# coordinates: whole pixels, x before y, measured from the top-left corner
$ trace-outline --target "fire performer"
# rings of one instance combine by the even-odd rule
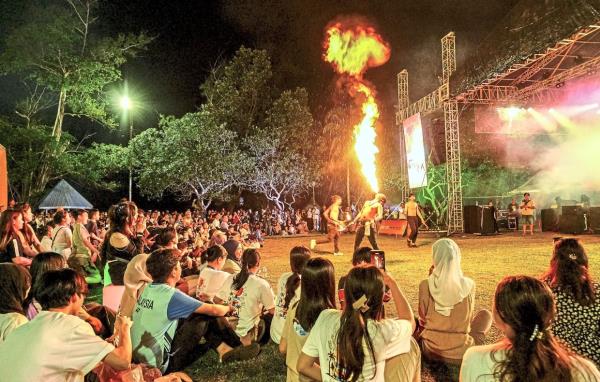
[[[376,238],[377,230],[376,223],[382,220],[383,216],[383,206],[386,201],[385,195],[381,193],[376,193],[374,199],[365,202],[360,212],[351,224],[358,223],[356,230],[355,242],[354,247],[354,252],[358,249],[364,237],[366,235],[373,249],[379,249]]]
[[[340,220],[344,216],[341,210],[342,198],[338,195],[332,195],[331,200],[332,204],[324,211],[323,215],[327,222],[327,238],[319,241],[311,240],[310,245],[311,250],[315,248],[319,244],[329,243],[333,241],[334,249],[334,256],[339,256],[343,255],[339,249],[339,242],[340,232],[345,230],[346,226],[344,221]]]
[[[417,202],[414,193],[409,193],[409,200],[405,204],[405,211],[407,218],[407,222],[410,230],[410,234],[407,243],[408,247],[417,247],[416,242],[419,227],[421,222],[428,228],[419,206]]]
[[[523,228],[523,236],[525,236],[527,231],[527,227],[530,226],[530,234],[533,235],[534,217],[535,203],[530,197],[530,193],[524,193],[524,198],[520,206],[521,213],[521,217]]]

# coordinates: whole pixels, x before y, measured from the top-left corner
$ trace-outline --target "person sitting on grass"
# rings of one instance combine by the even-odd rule
[[[241,270],[241,258],[243,251],[243,247],[240,241],[234,240],[227,240],[223,245],[227,252],[227,259],[224,265],[222,270],[228,273],[233,274],[238,274]]]
[[[53,230],[55,226],[54,221],[49,221],[51,222],[46,223],[40,231],[39,233],[42,238],[40,242],[40,246],[41,250],[40,252],[50,252],[52,249],[52,244]]]
[[[364,266],[370,264],[371,258],[370,251],[371,253],[372,248],[368,247],[360,247],[353,253],[352,260],[352,266],[355,267],[360,266]],[[343,275],[340,279],[338,283],[338,296],[342,310],[346,309],[345,308],[344,288],[347,275]]]
[[[221,328],[215,318],[227,315],[232,307],[201,302],[177,290],[175,286],[181,275],[180,254],[178,250],[164,248],[151,252],[146,261],[146,268],[154,283],[145,286],[139,297],[132,317],[135,324],[132,331],[133,354],[136,361],[156,367],[164,373],[167,369],[171,371],[179,371],[195,361],[204,353],[205,349],[199,341],[204,337],[208,346],[216,350],[222,362],[249,359],[257,356],[261,349],[257,344],[233,349],[239,342],[233,333]]]
[[[21,231],[24,225],[23,216],[21,211],[16,209],[8,209],[0,213],[0,263],[9,262],[28,267],[31,263],[31,259],[25,257],[21,238],[22,236]]]
[[[411,349],[411,336],[415,328],[414,316],[407,300],[392,277],[374,266],[354,267],[349,271],[344,288],[346,303],[345,308],[342,312],[332,309],[324,310],[319,316],[308,336],[297,363],[298,372],[312,379],[325,381],[356,380],[383,381],[385,373],[385,361],[400,354],[409,353]],[[385,319],[383,301],[385,284],[390,288],[396,307],[397,319]],[[419,363],[418,352],[413,353],[415,364]]]
[[[328,259],[317,257],[308,260],[301,273],[300,299],[291,304],[286,316],[279,346],[280,353],[284,354],[287,367],[287,381],[292,382],[309,380],[306,377],[299,375],[297,368],[298,359],[308,336],[321,312],[327,309],[336,309],[335,300],[335,272],[333,264]]]
[[[131,363],[131,345],[130,334],[131,320],[121,316],[115,324],[115,332],[120,341],[116,347],[96,336],[89,325],[77,317],[87,292],[87,285],[83,277],[70,269],[62,269],[44,273],[34,291],[35,297],[44,309],[33,320],[17,328],[0,345],[0,380],[13,382],[30,381],[84,381],[84,376],[96,367],[100,362],[104,362],[115,370],[127,370]]]
[[[29,291],[31,284],[31,277],[28,271],[24,268],[15,264],[7,263],[0,263],[0,343],[16,328],[28,322],[23,307],[24,301]]]
[[[550,330],[551,325],[555,317],[555,305],[551,290],[541,281],[529,276],[507,276],[496,287],[493,306],[493,315],[496,326],[507,336],[498,343],[482,346],[474,346],[468,349],[464,355],[460,373],[460,380],[464,382],[513,381],[600,381],[600,374],[596,366],[588,360],[569,352],[557,342]]]
[[[306,263],[310,259],[311,251],[307,248],[302,246],[292,247],[290,254],[290,262],[291,272],[283,273],[279,279],[277,285],[277,293],[275,303],[275,311],[270,330],[270,336],[274,343],[279,344],[281,335],[289,306],[297,300],[300,296],[301,273]]]
[[[230,275],[215,298],[233,305],[234,309],[234,316],[239,317],[235,326],[235,331],[244,345],[248,345],[254,341],[262,341],[264,336],[268,341],[270,325],[275,309],[274,295],[269,282],[256,275],[260,267],[260,254],[257,249],[246,249],[242,256],[242,270],[236,275]]]
[[[486,334],[492,326],[492,314],[487,310],[481,310],[475,314],[475,284],[473,280],[464,276],[461,267],[461,255],[459,246],[451,239],[444,238],[435,242],[432,247],[433,261],[429,277],[421,282],[419,286],[419,325],[422,330],[420,334],[420,341],[423,352],[423,356],[427,359],[457,365],[461,364],[464,353],[470,346],[483,344]]]
[[[218,245],[208,248],[202,255],[202,262],[207,265],[200,271],[197,292],[197,298],[205,302],[212,302],[214,297],[220,290],[230,274],[222,270],[227,258],[227,252],[222,246]]]
[[[589,263],[587,254],[580,242],[576,239],[566,238],[558,241],[555,245],[549,269],[541,279],[548,284],[554,296],[557,312],[551,330],[559,341],[578,353],[592,360],[596,365],[600,365],[600,285],[592,281],[589,269]]]

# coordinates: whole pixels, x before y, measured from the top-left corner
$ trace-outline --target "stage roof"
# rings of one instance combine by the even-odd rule
[[[528,99],[542,89],[553,87],[568,79],[586,74],[600,68],[600,0],[522,0],[509,13],[489,34],[466,61],[450,78],[451,95],[459,101],[470,103],[489,103],[503,100]]]

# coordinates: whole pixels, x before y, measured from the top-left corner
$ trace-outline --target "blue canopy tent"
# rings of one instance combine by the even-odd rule
[[[41,201],[38,208],[44,210],[61,208],[70,209],[90,209],[93,207],[91,203],[87,201],[84,197],[67,182],[65,180],[61,180]]]

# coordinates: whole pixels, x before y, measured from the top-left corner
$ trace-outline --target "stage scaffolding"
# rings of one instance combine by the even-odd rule
[[[455,34],[451,32],[441,39],[442,49],[442,64],[443,74],[441,86],[415,103],[409,105],[408,94],[408,72],[404,70],[398,74],[398,110],[396,121],[400,128],[401,142],[400,146],[401,154],[401,172],[405,179],[401,191],[403,197],[405,201],[408,188],[406,177],[406,156],[402,124],[405,119],[416,113],[426,114],[443,107],[445,120],[446,160],[446,175],[448,202],[448,234],[463,232],[463,218],[460,151],[458,103],[450,98],[449,80],[451,75],[456,69]]]
[[[504,71],[493,74],[479,84],[469,88],[451,91],[450,86],[450,78],[456,69],[455,36],[452,32],[442,38],[442,65],[443,71],[442,84],[431,93],[411,104],[408,98],[408,73],[404,69],[398,76],[398,111],[396,115],[396,122],[400,129],[401,145],[402,171],[406,170],[406,155],[404,148],[402,122],[415,113],[421,113],[422,116],[443,108],[445,125],[447,182],[448,192],[448,234],[463,232],[463,209],[461,183],[460,137],[459,122],[460,110],[474,104],[532,106],[547,103],[557,96],[565,82],[588,75],[595,76],[600,75],[600,20],[594,24],[581,28],[576,32],[558,42],[543,53],[532,54],[524,60],[514,64]]]

